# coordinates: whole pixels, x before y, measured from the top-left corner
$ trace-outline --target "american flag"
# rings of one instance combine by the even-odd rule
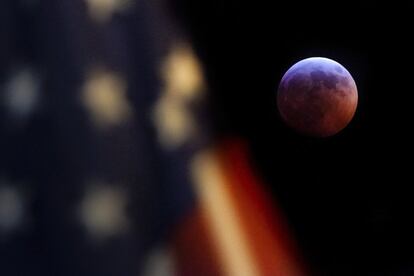
[[[0,266],[0,275],[119,275],[165,276],[170,275],[218,275],[241,276],[276,275],[287,276],[306,275],[304,265],[283,215],[267,197],[260,179],[249,159],[249,149],[240,137],[232,137],[218,141],[212,138],[206,98],[209,92],[202,65],[189,39],[161,0],[1,0],[0,5]]]

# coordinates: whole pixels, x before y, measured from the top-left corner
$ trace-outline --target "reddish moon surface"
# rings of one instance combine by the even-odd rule
[[[326,137],[334,135],[346,127],[352,119],[355,113],[357,107],[358,97],[357,87],[351,75],[342,65],[337,62],[327,58],[317,57],[312,57],[300,61],[293,65],[284,75],[278,88],[277,103],[280,114],[285,123],[298,132],[308,135],[318,137]]]

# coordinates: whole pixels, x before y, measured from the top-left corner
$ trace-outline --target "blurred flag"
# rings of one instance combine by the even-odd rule
[[[248,151],[244,143],[236,139],[227,141],[213,148],[204,150],[197,154],[192,163],[192,170],[198,203],[195,209],[178,228],[173,245],[177,263],[177,275],[305,275],[304,268],[282,215],[275,208],[262,188],[262,184],[256,176],[248,159]]]
[[[304,275],[292,238],[282,216],[267,196],[249,161],[247,147],[237,139],[224,142],[211,140],[206,99],[208,92],[202,66],[190,42],[174,21],[162,1],[139,0],[3,0],[0,6],[0,275],[196,275]]]

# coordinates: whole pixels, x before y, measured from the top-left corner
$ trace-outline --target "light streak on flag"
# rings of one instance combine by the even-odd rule
[[[301,259],[293,238],[283,217],[277,208],[277,204],[272,204],[264,191],[263,185],[255,173],[248,159],[248,151],[244,143],[237,140],[228,141],[217,147],[203,151],[196,156],[192,166],[196,193],[199,199],[199,205],[184,222],[185,227],[180,226],[173,248],[177,248],[177,275],[193,275],[196,271],[199,275],[250,276],[269,275],[292,276],[307,275],[304,264]]]

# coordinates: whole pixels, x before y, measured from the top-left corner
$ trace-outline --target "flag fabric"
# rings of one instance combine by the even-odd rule
[[[265,193],[262,183],[255,173],[250,161],[246,144],[238,139],[230,139],[210,149],[206,149],[198,153],[194,158],[192,165],[195,189],[198,200],[198,205],[194,212],[189,215],[179,230],[173,247],[177,250],[178,275],[307,275],[304,264],[300,257],[293,239],[283,216]]]
[[[214,141],[209,134],[209,118],[205,99],[208,95],[208,85],[203,75],[202,66],[190,42],[172,18],[163,2],[146,0],[18,0],[2,0],[0,6],[0,275],[269,275],[305,275],[285,220],[265,194],[260,183],[248,161],[248,149],[236,138],[228,142]]]

